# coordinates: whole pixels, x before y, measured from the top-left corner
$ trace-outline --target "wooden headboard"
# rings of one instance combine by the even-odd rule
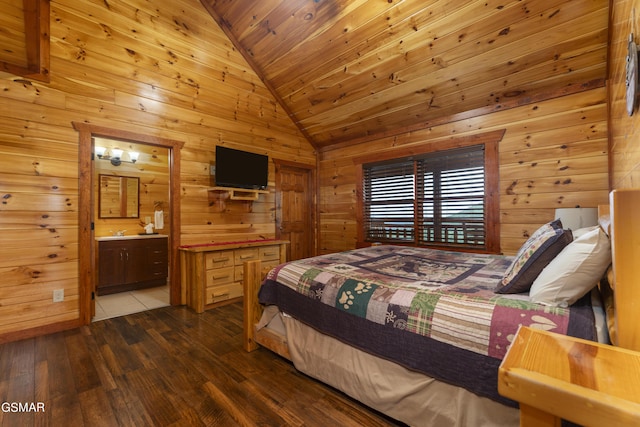
[[[614,300],[615,308],[615,322],[618,339],[618,346],[640,352],[640,189],[621,189],[612,191],[610,195],[610,214],[611,224],[610,235],[612,247]]]

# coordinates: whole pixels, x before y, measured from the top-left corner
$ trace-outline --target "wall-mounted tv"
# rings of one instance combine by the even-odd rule
[[[268,156],[234,149],[221,146],[216,146],[215,173],[215,186],[251,189],[266,189],[268,184]]]

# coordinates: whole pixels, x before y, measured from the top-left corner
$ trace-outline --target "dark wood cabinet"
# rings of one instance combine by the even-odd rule
[[[103,240],[98,240],[98,269],[97,294],[102,295],[162,285],[166,284],[168,275],[168,237],[150,237]]]

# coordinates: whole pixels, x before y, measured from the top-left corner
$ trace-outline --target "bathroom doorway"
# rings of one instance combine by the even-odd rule
[[[83,324],[88,324],[96,314],[96,245],[95,240],[97,223],[96,181],[94,170],[96,140],[115,140],[125,144],[133,144],[148,147],[157,147],[167,151],[168,175],[168,195],[162,206],[166,219],[165,223],[169,230],[168,243],[169,286],[167,290],[170,304],[177,305],[182,303],[178,257],[178,248],[180,244],[180,201],[179,197],[180,161],[180,153],[183,143],[179,141],[139,134],[131,132],[74,122],[73,126],[79,133],[79,291],[80,317]],[[104,234],[104,229],[99,232]]]
[[[94,234],[98,243],[97,257],[98,261],[97,291],[95,295],[95,314],[92,321],[97,321],[162,307],[170,305],[170,283],[168,279],[168,237],[171,233],[170,223],[165,224],[166,209],[169,205],[170,183],[169,148],[110,138],[94,137],[94,150],[93,173],[94,194],[98,196],[94,201]],[[101,263],[101,247],[106,250],[105,254],[113,255],[115,246],[126,247],[133,241],[146,246],[145,250],[131,248],[125,251],[126,257],[114,260],[112,256]],[[146,260],[159,250],[162,256],[155,259],[154,265],[147,265]],[[126,284],[127,278],[134,279],[134,283]],[[143,279],[151,279],[152,283],[145,283]],[[117,238],[121,233],[122,239]]]

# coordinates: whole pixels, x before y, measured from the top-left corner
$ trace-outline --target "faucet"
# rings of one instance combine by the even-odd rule
[[[119,230],[115,232],[114,232],[111,230],[109,231],[113,233],[113,236],[124,236],[124,233],[128,230]]]

